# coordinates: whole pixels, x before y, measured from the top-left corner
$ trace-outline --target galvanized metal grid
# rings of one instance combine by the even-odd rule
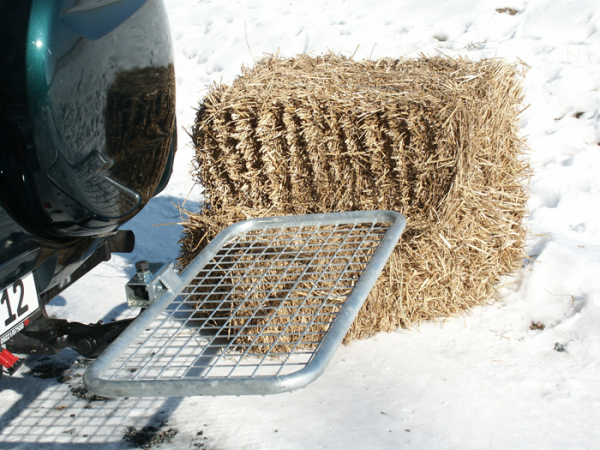
[[[334,328],[339,328],[331,345],[337,347],[370,290],[404,227],[404,218],[396,213],[376,214],[372,212],[306,216],[300,218],[278,218],[274,221],[262,220],[224,238],[217,237],[198,258],[203,259],[201,264],[192,263],[181,277],[185,282],[176,289],[171,289],[170,301],[160,308],[153,304],[143,315],[155,308],[154,317],[146,319],[142,329],[123,346],[109,364],[104,361],[102,370],[89,385],[106,394],[102,387],[110,386],[123,388],[109,390],[111,395],[134,395],[137,391],[145,395],[207,393],[234,393],[238,394],[280,392],[307,384],[319,375],[332,355],[331,348],[323,361],[316,361],[319,352]],[[379,272],[363,280],[363,275],[393,225],[395,229],[395,239],[388,237],[385,259],[377,263]],[[353,305],[349,316],[337,324],[350,299]],[[295,377],[311,365],[316,365],[307,376]],[[357,296],[355,291],[362,284],[366,284]]]

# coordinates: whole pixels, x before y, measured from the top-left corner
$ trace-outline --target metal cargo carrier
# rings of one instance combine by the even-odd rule
[[[177,273],[172,264],[164,266],[147,283],[148,297],[153,300],[139,316],[86,371],[83,382],[91,392],[107,396],[173,396],[269,394],[294,390],[305,386],[320,376],[338,348],[396,245],[405,227],[405,217],[389,210],[253,219],[234,224],[222,231],[193,261],[183,272]]]

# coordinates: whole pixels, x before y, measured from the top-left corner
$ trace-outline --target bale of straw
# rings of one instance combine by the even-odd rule
[[[209,206],[199,214],[189,214],[181,244],[180,263],[185,266],[226,225],[250,217],[378,209],[400,211],[409,221],[402,239],[346,337],[347,341],[442,316],[450,316],[493,299],[498,281],[521,266],[526,230],[521,223],[526,213],[526,184],[531,170],[524,156],[525,144],[517,130],[522,97],[519,68],[496,59],[475,61],[437,57],[399,60],[357,61],[340,56],[328,55],[320,57],[301,56],[289,59],[267,57],[248,69],[230,85],[212,85],[198,110],[192,136],[196,150],[196,178],[204,187]]]

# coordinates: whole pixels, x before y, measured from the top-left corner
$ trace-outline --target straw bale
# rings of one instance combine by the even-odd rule
[[[526,212],[526,183],[530,175],[525,143],[518,133],[518,115],[522,102],[521,74],[517,66],[495,59],[475,61],[439,57],[395,60],[357,61],[341,56],[329,55],[318,57],[300,56],[289,59],[269,57],[248,68],[230,85],[212,85],[198,110],[192,136],[196,150],[196,179],[204,186],[208,206],[200,214],[189,214],[181,244],[180,264],[184,266],[226,225],[250,217],[379,209],[400,211],[408,218],[407,230],[345,339],[363,338],[380,331],[413,326],[424,320],[454,315],[493,299],[498,281],[521,266],[526,232],[522,222]]]

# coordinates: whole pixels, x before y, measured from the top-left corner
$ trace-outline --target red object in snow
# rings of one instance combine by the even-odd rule
[[[6,369],[11,376],[21,365],[23,361],[9,351],[5,349],[0,352],[0,365]]]

